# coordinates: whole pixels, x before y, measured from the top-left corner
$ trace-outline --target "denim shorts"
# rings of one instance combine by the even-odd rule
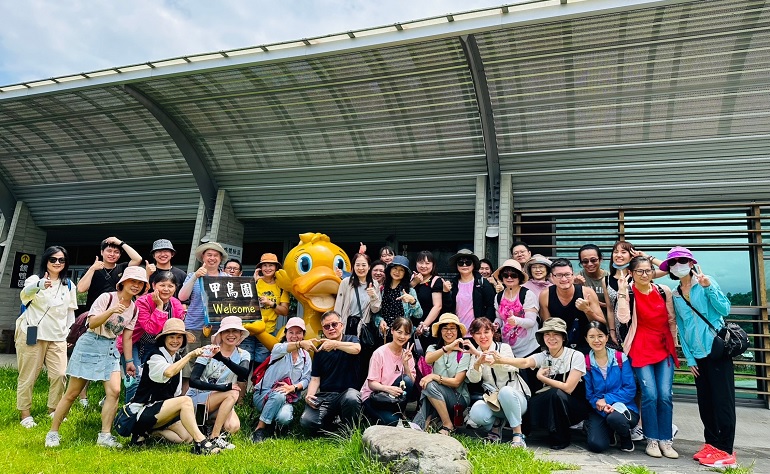
[[[120,359],[115,344],[116,340],[103,337],[87,330],[78,340],[69,361],[66,373],[67,375],[91,381],[109,381],[112,373],[120,371]]]

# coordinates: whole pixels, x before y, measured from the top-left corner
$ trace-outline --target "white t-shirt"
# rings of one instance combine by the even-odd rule
[[[586,372],[585,357],[581,352],[565,347],[558,358],[552,357],[548,351],[540,352],[531,356],[535,361],[537,367],[550,367],[552,376],[568,373],[573,369],[578,371],[584,376]]]

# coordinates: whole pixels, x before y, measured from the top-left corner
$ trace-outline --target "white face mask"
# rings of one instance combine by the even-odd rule
[[[670,273],[679,278],[686,276],[690,273],[690,267],[689,263],[682,264],[678,263],[670,267]]]

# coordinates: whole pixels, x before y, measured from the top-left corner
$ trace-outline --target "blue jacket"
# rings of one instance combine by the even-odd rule
[[[680,341],[688,366],[697,366],[696,359],[706,358],[710,353],[715,335],[708,326],[687,304],[678,291],[673,291],[673,298]],[[725,324],[724,317],[730,314],[731,304],[713,277],[709,276],[710,286],[703,288],[694,279],[690,291],[690,303],[718,330]]]
[[[636,384],[631,364],[626,355],[621,352],[622,368],[618,364],[614,349],[607,348],[608,362],[606,380],[603,376],[602,372],[595,359],[593,350],[589,354],[590,366],[587,370],[584,379],[586,391],[586,396],[593,409],[596,410],[596,402],[603,397],[607,403],[611,405],[617,402],[625,404],[627,408],[636,413],[640,413],[634,401],[636,390]],[[606,417],[606,413],[597,411],[601,416]]]

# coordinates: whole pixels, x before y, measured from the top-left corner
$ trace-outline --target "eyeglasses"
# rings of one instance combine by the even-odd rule
[[[457,266],[469,266],[473,265],[473,260],[469,259],[458,259],[457,262]]]
[[[586,259],[580,260],[580,263],[583,265],[591,264],[595,264],[599,262],[599,259],[597,258],[589,258],[591,259]]]
[[[559,274],[552,274],[553,277],[558,280],[569,278],[573,277],[573,273],[561,273]]]
[[[66,258],[62,257],[58,258],[54,257],[49,257],[48,260],[48,262],[53,264],[58,262],[58,263],[62,264],[66,263]]]
[[[323,325],[322,326],[323,329],[329,331],[327,330],[335,329],[340,326],[341,326],[342,323],[340,322],[335,322],[331,323]]]
[[[690,262],[690,259],[686,257],[678,257],[680,258],[676,258],[668,259],[669,265],[676,263],[682,264],[686,264]]]
[[[225,271],[229,272],[233,271],[232,272],[240,271],[240,268],[231,266],[227,266],[229,267],[225,267]]]
[[[514,272],[506,272],[500,274],[502,278],[519,278],[519,275]]]
[[[457,330],[458,329],[454,326],[445,326],[441,328],[441,331],[456,332]]]
[[[640,276],[645,275],[649,275],[653,274],[654,270],[652,269],[636,269],[638,270],[634,270],[634,273]]]

